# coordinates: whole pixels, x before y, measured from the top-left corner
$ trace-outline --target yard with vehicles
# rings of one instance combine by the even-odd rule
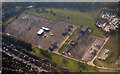
[[[119,52],[118,47],[118,36],[119,34],[117,29],[116,31],[112,32],[110,36],[110,38],[101,51],[97,58],[94,62],[95,65],[106,67],[114,68],[118,68],[118,64],[115,64],[115,63],[118,58],[118,50]],[[105,54],[105,51],[106,49],[110,51],[108,54],[108,55],[105,60],[99,60],[99,58],[104,52]]]
[[[91,61],[96,54],[97,52],[101,47],[104,42],[104,39],[90,35],[91,32],[88,31],[92,29],[89,28],[85,30],[87,31],[84,30],[82,29],[84,29],[86,28],[82,28],[84,27],[84,25],[79,32],[78,31],[75,37],[71,39],[69,43],[68,43],[64,49],[61,54],[64,55],[74,58],[78,60],[81,60],[87,62],[87,61]],[[83,33],[82,30],[85,31]]]
[[[13,35],[22,39],[26,40],[31,43],[32,43],[33,46],[44,49],[45,50],[49,50],[53,45],[54,44],[56,43],[57,48],[53,48],[55,49],[59,49],[60,47],[60,45],[61,47],[63,42],[64,44],[65,39],[69,37],[74,31],[78,26],[77,26],[73,24],[61,21],[51,21],[47,19],[40,17],[38,17],[31,15],[23,13],[21,16],[20,16],[6,27],[5,28],[5,32],[3,32],[11,35]]]

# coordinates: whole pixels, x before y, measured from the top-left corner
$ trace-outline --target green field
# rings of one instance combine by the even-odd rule
[[[99,69],[99,72],[115,72],[115,73],[116,74],[116,71],[117,72],[119,71],[111,70]]]
[[[33,47],[33,51],[28,52],[38,57],[46,59],[53,62],[57,64],[57,66],[63,66],[68,68],[70,72],[82,72],[80,71],[85,72],[103,72],[107,71],[108,72],[112,70],[103,70],[90,66],[89,66],[86,64],[78,62],[74,60],[63,57],[52,53],[47,52],[50,54],[48,55],[52,57],[52,59],[50,59],[46,57],[39,52],[44,51],[46,50],[43,50]]]
[[[54,62],[59,66],[64,66],[70,69],[68,70],[71,72],[81,72],[79,71],[88,72],[88,71],[97,72],[98,70],[98,69],[94,67],[89,66],[83,63],[80,63],[71,59],[68,59],[64,57],[51,53],[49,53],[52,58],[53,59],[50,59],[46,57],[39,52],[43,51],[45,51],[34,47],[33,46],[33,51],[28,52],[30,53],[37,56],[38,57],[40,57],[48,60]]]
[[[4,26],[6,26],[13,21],[16,17],[16,16],[13,17],[4,22],[3,23]]]
[[[27,10],[25,11],[28,15],[29,14],[42,17],[46,18],[50,20],[59,21],[57,20],[62,21],[63,21],[71,23],[82,26],[85,25],[86,25],[93,29],[92,35],[99,36],[100,37],[104,37],[104,36],[100,30],[95,26],[95,24],[97,17],[97,12],[95,11],[84,12],[76,10],[62,9],[57,9],[53,8],[51,9],[47,9],[45,10],[49,12],[48,13],[44,13],[46,12],[40,13],[36,12],[36,9]],[[54,12],[56,15],[51,14],[50,11]],[[70,19],[67,18],[69,15]]]

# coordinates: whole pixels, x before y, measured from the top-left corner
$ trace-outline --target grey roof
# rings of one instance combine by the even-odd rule
[[[81,29],[81,31],[86,31],[88,28],[88,26],[83,26]]]

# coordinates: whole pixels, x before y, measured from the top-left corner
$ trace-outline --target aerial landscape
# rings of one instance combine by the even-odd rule
[[[13,73],[17,74],[18,73],[39,73],[60,72],[112,72],[116,73],[120,72],[120,58],[119,51],[120,53],[119,46],[120,46],[119,42],[119,38],[120,32],[119,33],[120,15],[119,16],[120,8],[120,2],[66,2],[13,2],[2,2],[2,21],[0,21],[0,27],[3,27],[0,31],[2,42],[0,43],[1,47],[0,49],[2,54],[2,64],[1,71],[6,74]]]

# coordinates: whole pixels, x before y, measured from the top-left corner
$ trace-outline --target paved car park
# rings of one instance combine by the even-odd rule
[[[18,17],[18,18],[8,25],[5,29],[5,33],[12,35],[13,35],[22,39],[26,40],[31,43],[32,43],[32,45],[37,47],[40,48],[47,50],[48,50],[50,46],[56,42],[58,47],[59,48],[61,44],[62,42],[63,44],[63,40],[64,42],[66,38],[72,34],[77,27],[76,25],[69,23],[61,21],[51,21],[47,19],[44,18],[31,15],[30,15],[23,13],[23,14]],[[41,36],[37,35],[37,32],[43,27],[49,28],[50,31],[44,31],[44,32]],[[68,34],[64,36],[63,33]],[[72,26],[71,28],[69,27]]]

